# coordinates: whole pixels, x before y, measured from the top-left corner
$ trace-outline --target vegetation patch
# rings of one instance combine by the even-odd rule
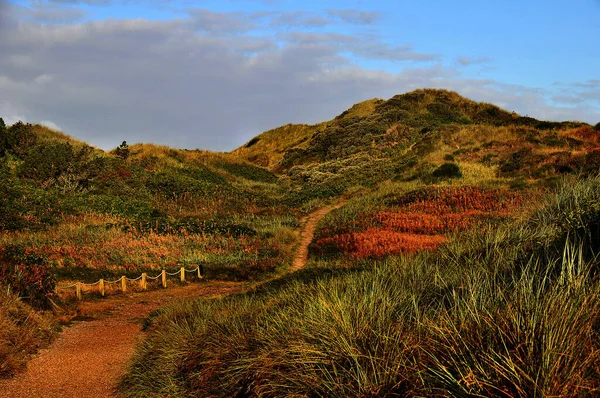
[[[332,223],[317,232],[315,242],[311,247],[312,252],[317,256],[333,257],[342,254],[355,259],[372,258],[379,258],[389,255],[435,249],[446,241],[444,235],[453,232],[463,231],[491,220],[497,221],[513,214],[523,203],[522,195],[507,191],[467,187],[447,188],[442,187],[419,189],[399,196],[389,195],[385,197],[376,212],[361,212],[352,223]]]
[[[12,293],[8,292],[4,289],[0,289],[0,378],[7,378],[22,370],[25,366],[30,355],[34,354],[37,350],[46,346],[52,341],[58,331],[51,315],[37,311],[19,299]]]
[[[596,238],[600,214],[597,210],[600,181],[599,177],[584,181],[566,180],[546,204],[523,221],[495,225],[466,233],[430,253],[392,257],[370,263],[360,274],[348,273],[303,283],[290,283],[259,294],[240,295],[219,300],[199,300],[164,309],[150,324],[147,339],[139,345],[133,362],[119,389],[127,396],[259,395],[264,396],[479,396],[502,397],[525,396],[597,396],[600,350],[597,326],[600,321],[600,286],[597,279],[599,246]],[[488,204],[464,203],[460,196],[437,192],[450,201],[443,205],[482,209]],[[406,205],[422,206],[422,192],[399,198]]]

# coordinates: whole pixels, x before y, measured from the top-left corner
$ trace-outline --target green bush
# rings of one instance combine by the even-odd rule
[[[23,162],[19,169],[20,176],[27,178],[35,179],[41,181],[45,181],[51,178],[57,178],[63,173],[67,172],[73,165],[74,152],[72,146],[68,143],[43,143],[35,146],[23,156]]]
[[[444,163],[432,172],[432,176],[438,178],[458,178],[462,177],[462,173],[459,166],[454,163]]]
[[[128,158],[130,154],[130,150],[128,144],[124,141],[116,148],[115,148],[114,152],[116,156],[124,160]]]

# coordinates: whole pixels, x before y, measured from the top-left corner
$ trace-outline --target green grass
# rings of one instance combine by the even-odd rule
[[[391,258],[368,264],[361,273],[330,274],[312,281],[288,282],[257,294],[241,295],[220,300],[198,300],[163,310],[151,323],[148,338],[138,346],[133,362],[119,389],[127,396],[471,396],[510,397],[593,396],[599,394],[600,348],[597,325],[600,321],[600,284],[598,278],[600,176],[586,180],[566,180],[544,206],[524,221],[463,234],[434,254]]]
[[[289,208],[282,200],[283,188],[272,172],[227,154],[182,150],[147,144],[137,144],[129,147],[128,156],[117,156],[115,151],[107,153],[37,125],[18,124],[1,130],[0,179],[0,250],[11,245],[46,257],[60,279],[76,278],[84,281],[167,268],[176,268],[201,252],[205,255],[202,260],[210,277],[233,279],[255,278],[289,264],[293,242],[291,231],[304,211]],[[288,226],[281,226],[283,214]],[[255,231],[253,224],[259,225],[262,231]]]

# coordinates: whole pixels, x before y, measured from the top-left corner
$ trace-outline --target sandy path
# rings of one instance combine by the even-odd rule
[[[117,381],[124,372],[134,349],[134,345],[141,334],[142,321],[152,310],[179,300],[191,297],[223,295],[240,290],[242,284],[220,283],[194,284],[185,286],[115,297],[95,302],[84,302],[84,313],[95,313],[99,307],[103,313],[99,318],[91,321],[77,322],[65,329],[49,348],[41,350],[28,364],[26,372],[19,375],[12,379],[0,381],[0,397],[21,398],[32,398],[109,397],[114,396],[114,387]]]
[[[142,321],[153,310],[180,300],[192,297],[201,297],[220,296],[248,289],[248,285],[243,283],[210,282],[141,293],[135,293],[82,303],[81,310],[84,315],[101,313],[100,317],[91,321],[79,322],[65,329],[49,348],[41,350],[29,363],[25,372],[9,380],[0,380],[0,397],[25,398],[115,397],[115,384],[125,372],[127,364],[133,353],[135,344],[141,336]],[[343,206],[340,204],[315,211],[305,219],[299,243],[290,272],[296,271],[305,266],[308,255],[308,247],[312,241],[317,224],[322,217],[335,208]]]
[[[308,248],[313,239],[317,224],[323,217],[331,211],[340,207],[346,202],[344,201],[333,206],[325,207],[318,210],[310,214],[305,221],[304,227],[303,227],[299,245],[296,251],[295,256],[290,271],[297,271],[305,266],[308,258]]]

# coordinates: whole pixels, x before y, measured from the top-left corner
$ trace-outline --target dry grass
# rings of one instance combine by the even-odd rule
[[[22,369],[30,356],[40,348],[48,345],[57,332],[51,315],[36,311],[4,290],[0,290],[0,378],[7,377]]]

